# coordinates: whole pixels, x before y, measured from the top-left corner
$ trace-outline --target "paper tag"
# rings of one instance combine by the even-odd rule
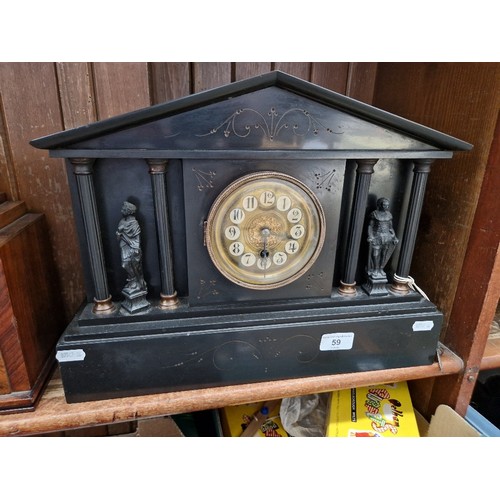
[[[413,325],[413,331],[428,331],[432,330],[434,326],[434,322],[432,320],[428,320],[426,321],[416,321]]]
[[[60,362],[83,361],[86,355],[82,349],[74,349],[72,350],[67,350],[57,351],[56,355],[56,359]]]
[[[320,347],[320,351],[343,350],[350,350],[353,345],[354,336],[354,332],[342,332],[340,333],[332,333],[324,334],[321,338]]]

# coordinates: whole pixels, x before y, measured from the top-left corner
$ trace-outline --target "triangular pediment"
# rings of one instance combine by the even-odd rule
[[[470,149],[470,145],[455,138],[281,72],[273,72],[265,75],[238,82],[173,101],[136,111],[32,141],[33,146],[44,149],[83,150],[164,150],[181,151],[204,150],[261,150],[392,151],[430,151]]]

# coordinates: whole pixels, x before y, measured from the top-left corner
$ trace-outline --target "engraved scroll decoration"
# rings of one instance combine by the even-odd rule
[[[341,134],[344,132],[335,132],[315,118],[310,112],[304,109],[294,108],[287,111],[280,116],[275,107],[272,107],[266,116],[259,112],[251,108],[241,108],[234,112],[220,124],[212,129],[207,133],[197,135],[197,137],[204,137],[216,134],[223,129],[223,135],[227,138],[232,135],[242,138],[248,137],[253,130],[260,130],[268,140],[273,141],[284,130],[291,130],[294,135],[299,136],[305,136],[309,134],[318,135],[320,131],[324,131],[330,134]]]
[[[168,368],[188,367],[194,364],[212,366],[221,371],[230,371],[239,368],[243,365],[250,366],[264,366],[264,371],[268,370],[266,364],[273,360],[284,359],[297,365],[307,364],[315,360],[319,354],[317,341],[313,336],[301,334],[295,334],[289,337],[282,339],[268,336],[257,340],[252,343],[245,340],[237,340],[227,341],[205,351],[189,351],[185,353],[184,358],[166,366]]]

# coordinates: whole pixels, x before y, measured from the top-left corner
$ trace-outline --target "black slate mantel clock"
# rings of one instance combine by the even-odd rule
[[[470,150],[470,144],[288,75],[274,72],[32,141],[32,146],[50,150],[50,156],[66,159],[88,299],[60,339],[57,350],[67,402],[73,402],[241,383],[431,364],[434,360],[443,317],[434,304],[409,287],[409,274],[428,174],[433,160],[451,158],[454,151]]]

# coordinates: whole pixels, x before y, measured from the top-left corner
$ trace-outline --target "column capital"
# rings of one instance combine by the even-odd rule
[[[378,159],[357,159],[356,162],[358,166],[357,168],[357,172],[361,174],[373,174],[374,170],[374,166],[378,161]]]
[[[70,158],[69,160],[73,166],[73,170],[75,175],[91,175],[93,172],[93,165],[96,159],[92,158]]]
[[[426,159],[417,159],[413,160],[414,168],[414,172],[423,173],[429,173],[431,168],[431,166],[434,161],[434,159],[424,158]]]
[[[161,159],[151,158],[146,160],[149,166],[149,173],[152,174],[164,174],[166,171],[168,160],[166,159]]]

